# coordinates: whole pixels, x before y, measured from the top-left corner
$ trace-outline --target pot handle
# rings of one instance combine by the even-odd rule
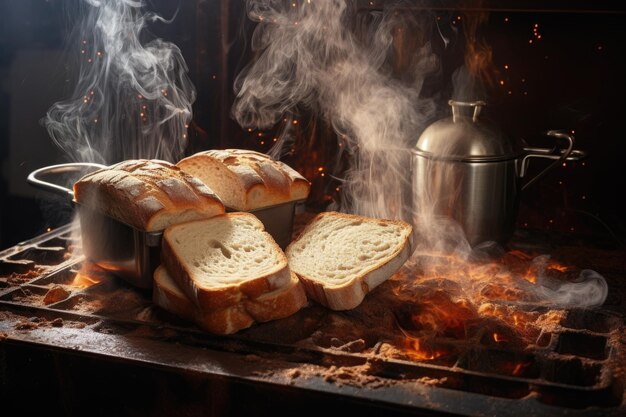
[[[524,147],[526,154],[522,160],[521,164],[520,177],[524,177],[526,173],[531,158],[541,158],[553,160],[547,167],[534,177],[526,182],[521,188],[524,190],[546,174],[550,170],[564,161],[576,161],[586,157],[586,152],[573,149],[574,143],[574,136],[562,131],[551,130],[545,133],[549,136],[559,139],[565,139],[567,142],[567,148],[559,148],[558,143],[551,149],[544,148]]]
[[[42,179],[41,176],[53,174],[58,174],[78,172],[84,172],[86,167],[99,169],[106,168],[106,166],[101,164],[84,162],[78,162],[76,163],[68,163],[48,166],[46,167],[40,168],[30,173],[27,178],[28,183],[38,188],[48,191],[54,192],[58,194],[67,196],[68,194],[72,199],[74,196],[73,190],[58,184],[51,183]]]

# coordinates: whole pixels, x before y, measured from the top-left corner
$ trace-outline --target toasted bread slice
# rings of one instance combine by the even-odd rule
[[[334,212],[326,212],[318,215],[306,226],[298,238],[289,245],[286,251],[290,267],[300,278],[310,298],[334,310],[349,310],[359,305],[367,293],[390,277],[409,257],[412,251],[412,226],[405,222],[378,219]]]
[[[257,298],[266,293],[285,286],[290,281],[290,272],[286,256],[270,235],[264,229],[263,225],[254,215],[247,213],[229,213],[208,219],[175,225],[166,229],[163,236],[161,260],[178,285],[198,308],[204,310],[215,310],[229,307],[242,301],[247,298]]]

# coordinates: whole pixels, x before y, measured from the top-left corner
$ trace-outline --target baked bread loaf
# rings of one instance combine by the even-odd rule
[[[318,215],[306,226],[298,238],[289,245],[286,251],[290,267],[299,277],[309,297],[333,310],[346,310],[354,308],[360,304],[367,293],[390,277],[409,257],[412,251],[412,226],[402,221],[384,220],[334,212],[326,212]]]
[[[184,172],[176,166],[167,162],[158,160],[128,160],[88,174],[74,184],[74,198],[80,204],[97,210],[106,215],[140,230],[151,232],[164,230],[169,225],[192,220],[212,217],[225,211],[223,204],[213,191],[199,180]]]
[[[166,229],[163,235],[161,261],[183,291],[196,306],[204,310],[216,310],[228,307],[241,302],[245,299],[255,299],[266,293],[283,287],[289,283],[291,276],[286,256],[269,234],[265,231],[262,223],[251,213],[238,212],[220,215],[209,219],[177,224]]]
[[[198,178],[216,192],[227,207],[240,211],[248,211],[292,201],[307,199],[310,189],[310,183],[297,172],[284,163],[271,159],[268,155],[248,150],[234,149],[212,150],[200,152],[179,161],[177,165],[182,169]]]
[[[291,278],[287,285],[274,291],[264,294],[256,299],[247,299],[232,306],[216,310],[204,310],[195,306],[172,278],[165,267],[160,265],[154,273],[153,302],[166,310],[180,317],[194,322],[203,329],[216,334],[231,334],[248,327],[257,322],[264,322],[284,318],[294,314],[307,304],[307,299],[302,285],[295,274],[291,273]]]

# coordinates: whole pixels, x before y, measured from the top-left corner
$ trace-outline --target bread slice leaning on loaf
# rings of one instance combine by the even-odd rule
[[[245,299],[255,299],[268,292],[281,288],[289,283],[291,276],[286,256],[270,235],[265,231],[262,223],[253,214],[237,212],[220,215],[209,219],[189,222],[172,226],[165,230],[162,242],[161,261],[180,287],[195,305],[202,310],[215,310],[225,308],[241,302]]]
[[[346,310],[354,308],[362,302],[366,294],[386,280],[403,265],[412,253],[412,226],[405,222],[378,219],[334,212],[326,212],[318,215],[306,226],[298,238],[289,245],[286,251],[290,267],[298,276],[305,287],[308,296],[323,305],[334,310]]]
[[[233,306],[218,310],[204,311],[196,307],[183,292],[172,278],[165,267],[160,265],[154,273],[153,301],[162,308],[182,318],[193,321],[205,330],[218,334],[231,334],[248,327],[257,322],[265,322],[287,317],[295,313],[307,304],[307,299],[303,288],[296,275],[292,273],[289,283],[280,289],[264,294],[256,299],[248,299]]]
[[[179,168],[167,162],[158,160],[128,160],[88,174],[74,184],[74,197],[77,203],[98,211],[114,219],[140,230],[150,232],[161,231],[171,224],[211,217],[225,212],[224,206],[215,193],[198,179],[184,172]]]
[[[241,211],[248,211],[252,210],[307,198],[310,190],[310,183],[297,172],[283,162],[274,160],[265,154],[248,150],[236,149],[210,150],[197,153],[178,162],[177,166],[198,178],[216,192],[227,207]]]

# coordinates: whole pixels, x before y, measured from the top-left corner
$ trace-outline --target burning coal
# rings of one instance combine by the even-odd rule
[[[186,141],[187,125],[191,117],[191,105],[195,98],[195,90],[187,74],[187,67],[177,46],[159,39],[144,43],[146,36],[144,29],[147,22],[167,22],[162,18],[152,13],[142,13],[143,2],[132,0],[86,0],[81,8],[82,18],[74,34],[80,64],[77,83],[70,98],[52,105],[44,121],[49,133],[58,146],[74,161],[109,164],[121,159],[138,158],[154,158],[174,161],[181,155]]]

